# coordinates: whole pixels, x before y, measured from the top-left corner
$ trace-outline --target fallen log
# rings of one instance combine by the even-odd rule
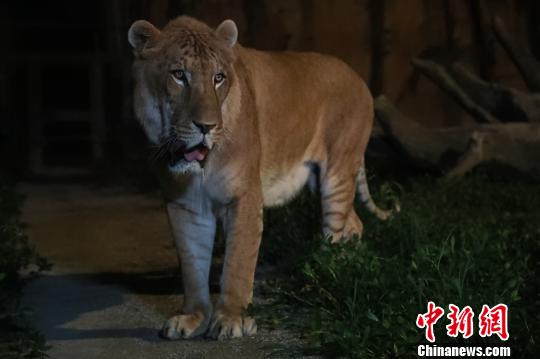
[[[540,179],[540,123],[517,123],[478,124],[469,126],[434,129],[428,129],[402,115],[383,95],[375,99],[375,109],[377,120],[386,134],[404,153],[411,160],[420,167],[436,169],[446,174],[446,177],[460,177],[480,164],[493,161],[508,165],[532,176]]]
[[[383,130],[383,132],[393,144],[397,147],[400,152],[413,162],[415,166],[434,170],[447,167],[446,158],[453,157],[454,162],[462,153],[466,151],[469,141],[468,136],[472,129],[459,127],[454,129],[429,129],[424,127],[400,113],[388,99],[384,96],[379,96],[375,101],[375,110],[377,122]],[[450,155],[454,152],[454,156]]]

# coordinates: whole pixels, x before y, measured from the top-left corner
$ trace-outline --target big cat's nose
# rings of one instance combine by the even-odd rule
[[[215,124],[206,124],[193,121],[194,125],[204,134],[206,134],[217,125]]]

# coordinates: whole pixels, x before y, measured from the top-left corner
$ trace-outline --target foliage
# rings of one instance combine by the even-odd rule
[[[529,357],[534,353],[540,320],[539,274],[540,228],[540,190],[536,184],[494,178],[488,173],[478,173],[461,181],[446,183],[427,178],[416,179],[403,184],[401,196],[402,212],[387,222],[380,222],[364,210],[359,210],[366,226],[363,240],[333,246],[323,239],[315,239],[302,218],[311,218],[318,209],[303,197],[289,207],[270,211],[266,217],[267,233],[264,240],[263,259],[268,252],[276,256],[290,249],[296,258],[287,277],[270,286],[280,299],[273,306],[292,305],[293,312],[303,313],[302,320],[290,320],[307,334],[310,352],[314,349],[328,357],[416,357],[416,346],[424,342],[423,331],[414,326],[417,315],[426,312],[427,301],[433,301],[447,311],[450,302],[459,306],[471,305],[475,313],[475,333],[469,340],[448,338],[445,331],[446,316],[436,326],[437,345],[448,343],[505,345],[496,336],[484,339],[478,335],[477,319],[483,304],[494,305],[502,302],[509,306],[510,336],[508,343],[512,348],[512,357]],[[395,195],[395,186],[384,185],[379,193],[386,197]],[[283,218],[287,223],[278,235]],[[296,313],[290,318],[299,319]],[[299,228],[293,228],[296,220]]]
[[[24,198],[15,192],[13,186],[0,182],[0,358],[39,358],[44,357],[46,348],[44,338],[28,325],[25,313],[20,304],[20,299],[23,282],[19,274],[21,270],[34,263],[40,271],[49,267],[46,260],[37,254],[33,247],[29,244],[28,239],[24,232],[24,227],[20,220],[20,207]]]

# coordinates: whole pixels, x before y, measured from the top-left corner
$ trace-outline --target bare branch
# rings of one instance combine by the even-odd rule
[[[540,122],[540,94],[530,94],[498,84],[486,82],[468,70],[462,64],[457,64],[452,67],[452,76],[463,90],[468,94],[468,96],[480,106],[502,121],[513,122]]]
[[[463,109],[474,117],[478,121],[484,123],[496,123],[499,121],[484,108],[476,104],[470,97],[459,85],[446,70],[445,68],[429,60],[413,59],[412,62],[413,66],[437,85],[441,89],[454,99]]]

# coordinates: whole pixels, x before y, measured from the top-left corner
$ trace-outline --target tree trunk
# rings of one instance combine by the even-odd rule
[[[499,17],[495,17],[493,27],[496,37],[518,69],[529,89],[534,92],[540,92],[540,64],[529,51],[518,46],[506,28],[503,22]]]
[[[369,12],[371,16],[370,32],[371,52],[371,59],[369,85],[373,96],[378,96],[383,90],[384,58],[386,54],[386,50],[385,15],[385,0],[370,0],[369,5]]]

